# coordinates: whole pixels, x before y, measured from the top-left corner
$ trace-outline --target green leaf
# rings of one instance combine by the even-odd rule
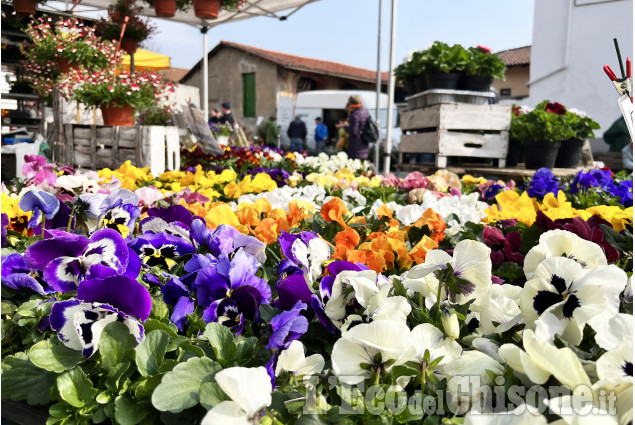
[[[200,399],[200,403],[205,409],[209,410],[215,406],[223,401],[230,400],[228,396],[223,392],[219,385],[215,382],[208,381],[201,384],[199,394]]]
[[[298,420],[296,420],[295,425],[327,425],[327,422],[323,420],[317,415],[311,414],[306,414],[308,415],[303,415],[298,418]]]
[[[28,359],[25,353],[19,353],[14,356],[8,356],[3,359],[1,367],[2,372],[2,376],[0,380],[2,399],[6,399],[18,401],[25,400],[31,405],[49,403],[51,390],[55,383],[55,375],[33,365]]]
[[[123,362],[128,359],[132,360],[133,356],[133,350],[137,343],[135,337],[131,335],[127,326],[120,322],[111,322],[103,330],[99,342],[99,351],[101,355],[101,365],[103,369],[108,370]]]
[[[120,382],[126,373],[130,368],[130,362],[124,362],[117,365],[108,371],[107,378],[105,384],[107,389],[116,394],[119,390]]]
[[[165,355],[170,338],[167,332],[160,330],[155,330],[147,334],[143,342],[135,348],[136,355],[135,359],[138,369],[142,376],[151,376],[159,374],[159,368]]]
[[[257,343],[258,339],[255,337],[250,337],[245,339],[240,340],[237,345],[237,353],[236,357],[239,362],[242,361],[242,364],[251,359],[251,358],[254,353],[255,347]]]
[[[152,306],[151,310],[150,317],[154,319],[169,319],[169,310],[167,304],[161,300],[157,299],[152,299]]]
[[[162,377],[161,375],[157,375],[140,381],[135,390],[135,398],[139,399],[150,398],[152,394],[161,381]]]
[[[235,359],[237,354],[237,347],[234,340],[234,336],[230,329],[219,323],[209,323],[204,331],[204,335],[208,340],[216,356],[217,361],[222,365],[225,366]]]
[[[55,341],[51,340],[44,340],[33,345],[29,351],[29,358],[34,365],[46,370],[53,372],[60,373],[73,368],[85,358],[81,351],[74,350],[65,346],[56,337]]]
[[[135,425],[144,419],[150,412],[144,405],[144,403],[139,403],[121,395],[115,401],[115,420],[122,425]]]
[[[191,358],[187,362],[178,364],[171,372],[166,373],[161,382],[152,395],[152,403],[155,408],[161,411],[168,411],[173,413],[177,413],[194,406],[198,404],[200,400],[199,393],[202,382],[211,382],[215,373],[221,370],[221,366],[216,362],[208,358]]]
[[[152,331],[158,329],[162,330],[168,333],[172,337],[176,337],[178,334],[178,328],[174,324],[170,323],[165,323],[155,319],[149,319],[144,322],[144,329],[146,334],[148,334]]]
[[[75,368],[63,373],[57,377],[57,388],[62,399],[71,405],[75,407],[81,408],[94,401],[97,391],[93,387],[91,381],[85,373],[80,367],[75,367]]]

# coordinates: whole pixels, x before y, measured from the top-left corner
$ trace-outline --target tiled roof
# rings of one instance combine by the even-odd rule
[[[170,68],[166,69],[157,71],[158,74],[171,81],[176,82],[180,81],[190,70],[183,68]]]
[[[277,64],[285,68],[296,70],[329,75],[356,80],[372,82],[376,82],[376,71],[355,67],[334,62],[304,57],[267,50],[228,41],[221,41],[209,54],[210,57],[223,47],[227,47],[237,49]],[[190,72],[182,79],[187,79],[192,73],[201,67],[201,61],[190,70]],[[388,79],[388,72],[382,72],[382,82],[386,83]]]
[[[507,50],[505,50],[495,53],[504,61],[505,65],[509,67],[511,66],[526,65],[530,64],[531,50],[531,45]]]

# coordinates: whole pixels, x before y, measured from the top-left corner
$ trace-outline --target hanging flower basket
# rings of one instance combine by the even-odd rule
[[[129,54],[133,54],[137,51],[138,45],[138,41],[133,39],[127,38],[123,38],[121,41],[121,49],[125,51]]]
[[[100,106],[104,123],[104,125],[117,126],[134,126],[134,111],[133,107],[129,105],[125,105],[122,107],[116,104],[112,103],[108,106],[104,105]]]
[[[37,0],[13,0],[13,4],[14,10],[18,16],[27,16],[34,15],[36,11]]]
[[[200,18],[205,19],[214,19],[218,18],[218,16],[221,4],[221,0],[193,0],[195,15]]]
[[[177,0],[153,0],[154,7],[155,9],[155,13],[157,17],[174,17],[176,13],[177,4]]]
[[[68,73],[73,69],[78,69],[80,64],[76,63],[70,63],[68,58],[58,57],[57,60],[59,72],[62,74],[66,74]]]

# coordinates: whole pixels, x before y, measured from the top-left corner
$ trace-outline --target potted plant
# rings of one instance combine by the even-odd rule
[[[62,94],[86,105],[100,107],[105,125],[113,125],[130,126],[134,125],[134,110],[145,109],[164,102],[169,92],[175,91],[172,83],[166,81],[156,73],[136,73],[130,74],[125,72],[115,75],[110,72],[103,71],[77,78],[73,74],[61,87]]]
[[[156,16],[159,17],[171,17],[175,16],[177,10],[181,11],[185,11],[189,6],[191,2],[190,0],[143,0],[148,4],[154,7]]]
[[[465,69],[469,60],[467,52],[461,45],[456,44],[452,46],[442,42],[435,41],[425,53],[421,56],[421,67],[425,69],[426,77],[427,89],[431,89],[435,88],[442,89],[457,89],[461,74]]]
[[[235,10],[241,8],[246,2],[243,0],[192,0],[196,17],[204,19],[214,19],[218,18],[218,15],[221,8],[228,10]]]
[[[491,85],[494,79],[505,80],[505,76],[506,68],[503,61],[495,54],[491,54],[491,49],[481,45],[475,47],[471,47],[467,49],[469,59],[465,68],[465,72],[461,78],[459,88],[472,91],[489,91]]]
[[[574,133],[572,137],[563,141],[561,145],[556,159],[555,166],[559,168],[576,168],[580,162],[583,144],[586,139],[594,137],[594,130],[599,129],[600,125],[594,121],[585,113],[576,109],[568,109],[565,116]]]
[[[24,30],[28,38],[20,46],[20,51],[23,57],[21,64],[24,70],[24,77],[32,86],[37,94],[44,98],[51,97],[54,83],[60,75],[68,73],[71,68],[81,68],[91,72],[105,68],[121,59],[116,54],[116,47],[113,43],[105,42],[96,36],[93,28],[85,26],[77,19],[58,20],[54,23],[51,17],[43,16],[30,22]]]
[[[48,0],[13,0],[13,7],[16,14],[20,16],[28,16],[36,14],[37,4],[44,4]]]
[[[160,105],[156,104],[150,108],[138,111],[137,116],[137,125],[154,126],[169,126],[173,125],[173,107],[170,105]]]
[[[210,123],[209,125],[212,132],[219,145],[223,146],[228,144],[229,137],[232,135],[233,131],[232,125],[227,123],[221,124]]]
[[[560,145],[563,141],[574,137],[575,133],[566,116],[566,108],[559,103],[546,100],[536,106],[533,110],[518,115],[512,120],[510,130],[510,137],[524,143],[525,163],[527,169],[553,168]]]
[[[95,25],[97,33],[103,38],[109,40],[119,40],[126,17],[128,18],[123,36],[121,40],[121,49],[133,55],[137,49],[139,43],[145,40],[154,32],[156,28],[150,24],[148,18],[142,19],[138,15],[143,8],[136,6],[134,0],[119,0],[108,8],[109,20],[103,19],[99,20]]]

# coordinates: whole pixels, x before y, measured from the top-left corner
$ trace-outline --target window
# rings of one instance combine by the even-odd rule
[[[504,88],[500,89],[500,96],[502,97],[506,97],[511,96],[511,89],[509,88]]]
[[[242,74],[243,78],[243,117],[256,117],[256,92],[255,77],[255,73],[245,73],[247,74]]]

